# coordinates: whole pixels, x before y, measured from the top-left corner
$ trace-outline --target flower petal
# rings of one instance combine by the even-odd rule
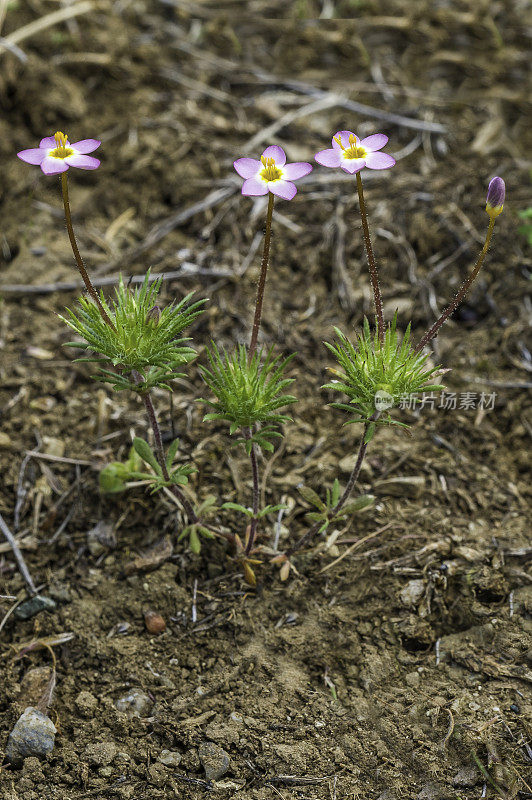
[[[362,159],[346,159],[342,160],[341,167],[345,171],[351,174],[354,174],[358,172],[366,166],[366,158]]]
[[[260,196],[268,194],[268,184],[263,181],[258,179],[255,177],[251,177],[244,181],[242,188],[242,194],[250,196]]]
[[[94,139],[85,139],[71,144],[70,146],[79,153],[83,154],[87,154],[92,152],[98,148],[101,144],[101,141]]]
[[[57,145],[54,135],[50,137],[46,137],[42,139],[41,139],[39,147],[48,149],[51,148],[55,148]]]
[[[372,153],[368,153],[365,157],[366,166],[371,169],[379,170],[386,169],[393,167],[396,162],[393,157],[385,153],[374,152]]]
[[[294,197],[297,192],[295,184],[284,180],[279,180],[277,181],[273,181],[268,184],[269,191],[273,194],[283,199],[290,200]]]
[[[340,152],[342,149],[336,140],[339,136],[343,145],[346,149],[350,147],[349,137],[356,134],[350,131],[338,131],[332,139],[332,148]],[[359,140],[357,136],[356,139],[358,144]]]
[[[67,171],[69,167],[65,160],[55,158],[50,156],[46,156],[43,160],[40,166],[44,174],[49,175],[58,174]]]
[[[339,149],[327,149],[319,152],[315,154],[315,160],[320,164],[324,166],[332,168],[340,166],[342,160],[340,153],[343,152]]]
[[[275,160],[276,166],[281,167],[285,166],[286,160],[286,155],[283,149],[279,146],[274,145],[266,148],[263,153],[262,156],[266,158],[272,158]]]
[[[66,165],[88,170],[92,170],[98,168],[101,162],[97,158],[79,153],[74,154],[64,159]]]
[[[259,171],[262,165],[260,161],[252,158],[241,158],[234,161],[233,165],[238,174],[245,179],[255,176]]]
[[[293,162],[295,163],[286,164],[283,168],[283,178],[286,178],[290,180],[295,180],[300,178],[310,173],[313,168],[311,164],[306,162]]]
[[[360,144],[365,150],[369,152],[373,152],[382,149],[388,141],[388,136],[381,134],[373,134],[361,140]]]
[[[34,148],[32,149],[28,149],[18,152],[17,155],[21,160],[29,164],[36,165],[40,165],[47,154],[47,150],[42,148]]]

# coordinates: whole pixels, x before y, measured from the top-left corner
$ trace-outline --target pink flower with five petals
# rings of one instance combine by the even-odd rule
[[[373,134],[361,140],[351,131],[338,131],[332,139],[332,149],[327,149],[316,153],[315,160],[321,165],[332,168],[340,168],[351,174],[355,174],[365,167],[376,170],[390,169],[396,162],[394,158],[387,154],[378,152],[388,141],[388,137],[383,134]]]
[[[310,173],[312,169],[312,164],[304,162],[297,162],[286,165],[286,156],[284,150],[279,146],[274,145],[265,149],[260,160],[249,158],[241,158],[234,161],[234,168],[241,177],[245,179],[242,188],[242,194],[250,196],[260,196],[265,195],[269,192],[283,199],[292,200],[297,191],[294,181]]]
[[[66,135],[61,132],[56,132],[55,136],[43,138],[40,142],[39,148],[28,149],[18,152],[17,156],[26,163],[39,166],[45,175],[51,175],[66,172],[70,166],[88,170],[96,169],[100,164],[100,160],[87,154],[99,148],[101,141],[93,139],[85,139],[71,144]]]

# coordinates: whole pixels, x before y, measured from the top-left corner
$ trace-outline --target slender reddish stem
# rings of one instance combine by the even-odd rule
[[[255,311],[248,357],[251,360],[256,350],[262,314],[263,301],[269,260],[271,238],[272,220],[274,201],[274,196],[270,191],[269,195],[264,242],[263,254],[261,264],[261,271],[259,279]]]
[[[66,225],[71,245],[78,269],[86,286],[88,292],[95,302],[106,324],[115,330],[115,327],[103,306],[99,296],[91,282],[79,250],[73,228],[69,200],[67,173],[66,171],[61,174],[61,182],[64,210]]]
[[[341,497],[336,504],[330,511],[328,515],[329,519],[333,519],[345,504],[351,494],[358,479],[360,472],[367,450],[368,444],[365,440],[370,423],[376,418],[375,416],[365,425],[363,434],[360,441],[356,461],[345,489]],[[290,548],[285,552],[288,557],[299,550],[312,540],[319,531],[323,524],[323,520],[316,523]]]
[[[247,544],[245,550],[245,555],[248,556],[252,549],[256,535],[258,522],[259,500],[260,491],[259,486],[259,478],[258,463],[255,444],[251,445],[250,458],[252,470],[253,493],[252,502],[252,507],[253,515],[251,519],[250,528]],[[245,439],[251,438],[252,434],[251,428],[245,432]]]
[[[472,285],[480,270],[488,250],[495,223],[495,218],[491,218],[486,235],[485,243],[471,272],[461,285],[452,301],[432,326],[425,334],[415,348],[414,353],[419,353],[437,334],[440,328],[461,303]]]
[[[378,273],[372,247],[366,209],[362,181],[359,171],[356,175],[360,214],[362,223],[366,254],[370,273],[370,276],[373,292],[378,331],[378,337],[381,344],[384,340],[384,323],[381,292],[380,291]]]
[[[161,468],[163,477],[166,482],[170,478],[166,462],[165,452],[160,429],[155,409],[149,391],[140,392],[145,406],[147,417],[153,432],[156,454],[158,462]],[[193,524],[199,522],[192,505],[183,492],[175,483],[168,488],[180,502],[187,516],[189,524]],[[143,380],[141,375],[136,369],[132,373],[133,379],[137,385],[142,386]]]

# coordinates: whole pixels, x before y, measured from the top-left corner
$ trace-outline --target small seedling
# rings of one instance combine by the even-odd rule
[[[278,510],[283,506],[275,505],[259,510],[259,484],[256,448],[273,451],[272,439],[283,437],[278,427],[291,419],[279,410],[297,401],[295,397],[284,392],[293,383],[293,379],[284,377],[285,370],[292,356],[282,360],[279,356],[275,357],[271,348],[264,356],[262,351],[256,352],[250,357],[247,348],[241,344],[234,353],[221,352],[213,342],[207,353],[210,367],[199,367],[203,378],[216,399],[203,401],[213,410],[205,415],[204,420],[218,420],[228,422],[230,435],[238,434],[235,444],[241,444],[251,460],[253,483],[253,500],[251,509],[236,503],[225,503],[223,508],[239,511],[250,518],[250,527],[245,548],[245,556],[249,555],[253,547],[258,520],[268,513]]]

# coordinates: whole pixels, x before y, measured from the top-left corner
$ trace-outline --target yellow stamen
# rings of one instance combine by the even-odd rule
[[[364,158],[366,152],[364,148],[357,146],[357,142],[355,134],[349,134],[349,148],[345,148],[341,140],[341,136],[334,137],[334,139],[339,145],[344,152],[344,157],[348,159],[355,159]]]
[[[278,180],[282,177],[282,173],[276,166],[274,158],[266,158],[263,156],[261,156],[261,161],[264,167],[260,174],[264,180],[269,182]]]
[[[54,134],[54,138],[56,143],[56,148],[49,154],[55,158],[63,159],[73,154],[74,152],[71,148],[67,147],[68,139],[67,135],[59,131]]]

